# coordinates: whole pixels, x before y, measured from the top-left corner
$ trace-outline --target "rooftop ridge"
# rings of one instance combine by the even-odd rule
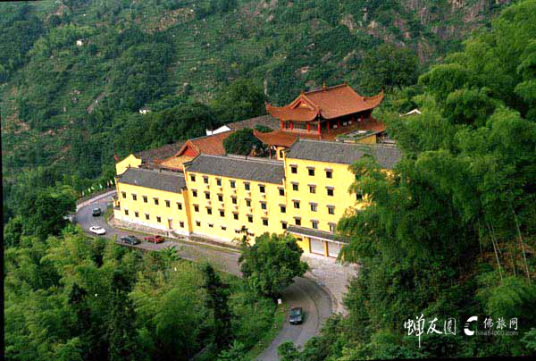
[[[205,135],[193,138],[189,138],[188,141],[193,141],[205,138],[216,136],[227,133],[232,132],[234,131],[232,129],[230,130],[215,134]]]
[[[349,85],[346,83],[341,83],[343,84],[333,85],[335,86],[326,87],[325,89],[321,87],[320,89],[308,91],[303,94],[305,95],[313,93],[326,91],[337,88],[341,87],[345,87]]]
[[[334,141],[325,140],[321,140],[306,138],[298,138],[296,141],[293,145],[297,143],[298,142],[305,142],[322,143],[329,144],[344,145],[354,147],[361,147],[365,148],[372,147],[370,148],[379,147],[392,147],[392,145],[377,144],[357,143],[353,143]]]
[[[276,160],[270,159],[264,159],[262,158],[245,156],[232,154],[222,155],[201,154],[197,157],[207,157],[214,158],[229,159],[242,161],[249,162],[253,162],[270,164],[275,165],[282,165],[283,161]]]
[[[181,172],[177,172],[164,169],[143,168],[131,167],[129,167],[125,172],[129,171],[129,170],[145,172],[149,173],[153,173],[169,175],[180,177],[184,178],[184,174]]]

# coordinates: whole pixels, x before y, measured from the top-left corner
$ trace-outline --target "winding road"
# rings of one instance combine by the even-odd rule
[[[259,355],[258,360],[278,360],[277,347],[285,341],[291,341],[297,346],[303,346],[307,340],[318,334],[321,326],[332,313],[332,305],[330,295],[315,282],[307,278],[296,278],[294,283],[284,290],[283,295],[290,308],[298,306],[302,307],[305,312],[304,324],[298,325],[289,325],[287,311],[287,319],[281,331],[270,345]],[[177,248],[182,258],[196,262],[203,261],[208,261],[223,271],[241,276],[238,260],[239,256],[238,252],[228,248],[186,241],[167,240],[162,244],[153,244],[145,242],[133,247],[151,251],[155,251],[172,246]],[[117,236],[116,241],[123,236],[135,233],[111,227],[105,220],[103,216],[97,217],[92,217],[92,209],[98,207],[105,211],[111,202],[111,198],[114,192],[109,192],[86,201],[77,208],[75,219],[85,232],[89,232],[89,228],[94,225],[99,225],[106,230],[105,238],[113,239]]]

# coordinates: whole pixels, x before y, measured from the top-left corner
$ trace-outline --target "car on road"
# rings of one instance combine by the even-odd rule
[[[100,216],[102,212],[100,208],[94,208],[92,211],[92,215],[95,216]]]
[[[150,236],[144,237],[144,240],[148,242],[158,244],[158,243],[162,243],[166,240],[160,235],[156,235],[154,236]]]
[[[289,322],[292,324],[299,324],[303,323],[304,316],[303,309],[300,307],[294,307],[296,308],[292,308],[290,312]]]
[[[99,226],[92,226],[89,228],[90,232],[91,232],[98,235],[104,235],[106,232],[107,231],[103,228]]]
[[[133,245],[137,245],[141,243],[141,242],[137,237],[130,235],[129,235],[121,238],[121,242],[125,244]]]

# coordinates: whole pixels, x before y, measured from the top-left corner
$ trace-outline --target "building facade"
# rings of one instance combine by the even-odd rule
[[[335,234],[336,223],[347,212],[354,212],[367,205],[361,196],[350,193],[349,188],[356,178],[349,169],[350,165],[366,155],[373,156],[384,169],[390,170],[401,156],[397,147],[386,145],[369,145],[301,139],[297,139],[291,147],[282,154],[282,159],[274,160],[228,155],[199,154],[190,161],[183,163],[183,171],[153,170],[140,168],[137,163],[127,158],[128,164],[121,162],[117,164],[117,197],[114,202],[114,217],[127,224],[140,225],[168,234],[196,236],[229,242],[242,236],[241,231],[245,228],[252,239],[266,232],[282,233],[287,232],[295,235],[300,246],[307,252],[329,257],[336,257],[345,241]]]

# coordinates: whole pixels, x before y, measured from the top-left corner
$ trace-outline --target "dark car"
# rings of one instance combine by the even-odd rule
[[[300,307],[295,307],[297,308],[292,308],[290,312],[289,322],[292,324],[299,324],[303,323],[304,313],[303,314],[303,309]]]
[[[92,211],[92,215],[95,216],[100,216],[101,214],[101,209],[99,208],[94,208]]]
[[[156,236],[150,236],[144,237],[145,241],[156,244],[161,243],[165,241],[164,237],[163,237],[159,235],[154,235]]]
[[[137,245],[141,243],[141,242],[137,237],[130,235],[129,236],[125,236],[121,238],[121,242],[125,244],[133,245]]]

